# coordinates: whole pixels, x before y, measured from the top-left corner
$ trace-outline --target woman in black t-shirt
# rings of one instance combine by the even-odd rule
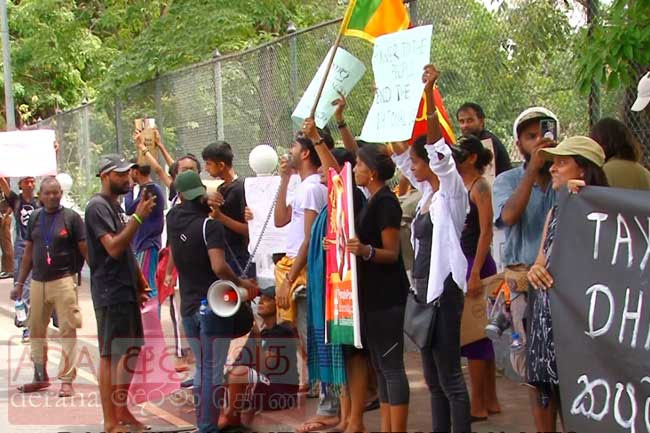
[[[357,217],[358,237],[348,240],[348,250],[358,257],[358,281],[363,345],[368,351],[375,370],[379,389],[382,431],[406,431],[409,399],[409,386],[403,359],[403,323],[408,281],[400,252],[400,239],[399,234],[402,211],[396,196],[391,192],[386,183],[394,174],[395,166],[384,146],[368,144],[358,151],[357,165],[354,169],[355,179],[358,186],[366,187],[370,192],[370,198]]]

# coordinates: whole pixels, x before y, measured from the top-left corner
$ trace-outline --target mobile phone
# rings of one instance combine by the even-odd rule
[[[555,120],[551,119],[542,119],[540,122],[540,126],[541,134],[543,138],[548,138],[553,140],[557,140],[557,124]]]
[[[145,199],[149,199],[151,197],[156,195],[157,194],[156,190],[154,186],[150,184],[144,186],[144,190],[143,192]]]

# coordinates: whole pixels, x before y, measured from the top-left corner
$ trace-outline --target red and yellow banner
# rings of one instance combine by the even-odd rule
[[[410,18],[402,0],[350,0],[350,2],[343,21],[343,30],[345,35],[359,37],[374,43],[375,38],[382,35],[408,29],[410,25]]]
[[[343,167],[340,174],[330,167],[328,175],[328,217],[325,241],[328,246],[326,253],[326,296],[325,309],[326,329],[325,342],[331,344],[343,344],[361,346],[357,277],[356,258],[346,250],[347,240],[355,236],[354,220],[352,171],[350,164],[346,163]]]
[[[442,96],[437,85],[434,88],[434,101],[443,136],[447,144],[456,144],[456,137],[453,130],[450,118],[444,106]],[[411,141],[410,139],[409,144],[412,144],[418,137],[427,133],[427,107],[425,95],[423,95],[419,105],[418,112],[414,126]]]

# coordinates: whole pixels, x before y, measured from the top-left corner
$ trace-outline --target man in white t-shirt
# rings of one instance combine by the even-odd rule
[[[275,227],[289,226],[286,244],[286,256],[276,263],[275,272],[278,323],[289,322],[295,325],[297,313],[292,293],[300,286],[306,286],[306,263],[312,225],[318,214],[327,204],[327,188],[321,184],[319,175],[317,171],[321,164],[312,141],[304,136],[300,136],[295,141],[290,150],[290,159],[283,158],[280,163],[281,184],[277,203],[274,212]],[[300,176],[301,182],[297,188],[292,201],[287,204],[287,194],[290,177],[294,172]]]

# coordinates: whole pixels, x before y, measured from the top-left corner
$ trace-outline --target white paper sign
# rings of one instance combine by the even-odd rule
[[[55,136],[55,130],[41,129],[43,130],[13,131],[0,133],[0,176],[5,177],[38,176],[57,175],[56,152],[54,148]]]
[[[366,71],[365,65],[351,54],[342,48],[338,48],[322,94],[315,113],[315,122],[317,127],[322,128],[326,126],[335,111],[335,106],[332,106],[332,102],[339,98],[338,91],[347,96]],[[301,126],[304,119],[309,117],[311,110],[316,98],[328,62],[331,56],[332,48],[327,55],[300,101],[292,114],[292,119],[296,126]]]
[[[280,184],[280,176],[263,176],[259,177],[249,177],[245,179],[245,193],[247,206],[253,214],[253,219],[248,221],[249,237],[249,253],[251,253],[262,233],[262,229],[269,213]],[[288,233],[288,225],[281,228],[275,227],[273,214],[271,215],[254,258],[256,265],[257,277],[274,279],[274,265],[272,259],[272,254],[285,252]],[[299,175],[293,175],[289,183],[287,198],[287,204],[291,201],[297,187],[300,183]]]
[[[422,80],[423,69],[430,61],[432,26],[427,25],[378,37],[375,42],[372,61],[375,83],[377,89],[373,103],[370,109],[361,133],[361,139],[370,142],[385,142],[406,140],[410,139],[424,87]]]

